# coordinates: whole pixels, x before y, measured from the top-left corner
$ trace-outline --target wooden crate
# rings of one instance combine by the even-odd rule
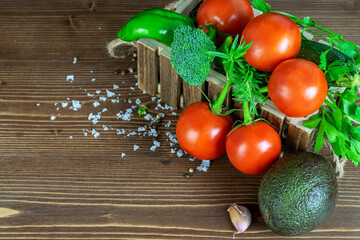
[[[211,70],[204,84],[198,87],[191,86],[184,82],[174,69],[170,61],[170,56],[171,48],[155,40],[149,39],[140,39],[137,41],[138,51],[138,84],[139,88],[153,96],[160,94],[163,102],[175,108],[183,108],[194,102],[204,100],[203,94],[200,91],[204,91],[211,100],[215,95],[219,95],[225,85],[226,77],[218,72]],[[271,100],[267,100],[266,104],[260,107],[261,117],[267,120],[278,132],[284,141],[286,148],[291,151],[312,151],[313,142],[315,130],[309,129],[302,126],[303,118],[291,118],[286,116],[278,110]],[[202,0],[179,0],[173,6],[173,10],[184,15],[188,15]],[[241,108],[241,103],[232,100],[230,93],[225,103],[226,106],[234,108]],[[242,119],[241,111],[233,115],[235,119]],[[260,15],[260,11],[254,9],[255,16]],[[313,35],[306,36],[311,39]]]

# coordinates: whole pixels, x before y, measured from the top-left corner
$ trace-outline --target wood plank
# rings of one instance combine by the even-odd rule
[[[138,76],[138,80],[139,88],[151,95],[154,96],[158,93],[159,75],[159,65],[158,46],[157,42],[150,40],[146,39],[142,39],[137,42],[138,50],[137,49]]]
[[[204,95],[203,95],[202,91],[205,92],[206,90],[206,82],[199,86],[192,86],[187,83],[183,80],[182,79],[183,91],[183,102],[184,100],[183,106],[184,108],[193,103],[199,101],[204,101],[205,99]]]
[[[297,151],[307,151],[311,152],[313,151],[314,143],[314,138],[316,130],[314,129],[309,129],[301,125],[304,119],[305,118],[288,118],[290,119],[286,120],[288,123],[287,130],[285,135],[286,137],[286,148],[290,151],[296,152]]]
[[[162,101],[172,107],[176,108],[180,107],[181,85],[181,79],[173,67],[170,60],[170,48],[167,47],[160,50],[159,55],[160,80],[161,97]]]
[[[271,100],[267,100],[265,104],[262,106],[261,107],[261,118],[263,118],[267,120],[274,128],[281,136],[283,130],[283,126],[285,121],[285,115],[279,111]]]

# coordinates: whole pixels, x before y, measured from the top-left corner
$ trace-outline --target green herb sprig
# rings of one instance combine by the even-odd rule
[[[360,46],[348,41],[341,35],[318,25],[309,16],[301,19],[287,13],[272,11],[271,6],[262,0],[252,0],[252,4],[254,8],[266,13],[270,12],[282,14],[288,17],[295,23],[303,28],[302,33],[306,31],[312,34],[320,36],[327,40],[331,48],[321,53],[319,66],[324,72],[331,86],[341,87],[328,91],[328,99],[326,99],[318,114],[311,117],[307,120],[303,121],[303,126],[311,129],[318,128],[318,133],[315,144],[314,151],[317,152],[322,148],[325,140],[331,143],[335,155],[344,159],[350,159],[356,167],[360,161],[360,107],[355,103],[360,99],[357,95],[357,86],[360,86],[360,54],[358,50]],[[335,47],[350,59],[346,62],[338,60],[328,64],[326,56]],[[314,28],[321,31],[320,33],[312,30]]]
[[[266,98],[261,91],[261,87],[264,83],[264,78],[265,74],[261,73],[247,63],[243,57],[248,49],[251,47],[252,43],[247,44],[242,38],[239,44],[239,36],[236,36],[234,40],[228,42],[232,42],[231,46],[226,47],[226,41],[233,38],[229,36],[222,47],[222,52],[208,52],[212,55],[221,59],[227,76],[227,82],[233,86],[232,96],[234,100],[242,102],[243,106],[244,124],[250,124],[253,120],[254,116],[257,116],[257,104],[265,104]]]
[[[303,126],[311,129],[316,128],[319,130],[314,149],[316,153],[322,148],[324,141],[324,137],[325,135],[331,144],[332,144],[334,153],[338,156],[345,159],[350,159],[356,167],[360,161],[360,127],[356,125],[360,124],[360,107],[355,102],[360,99],[356,94],[356,88],[351,89],[347,89],[341,92],[338,90],[329,91],[328,94],[329,99],[325,99],[325,107],[321,106],[321,111],[307,120],[303,122]],[[334,100],[338,97],[338,101]]]

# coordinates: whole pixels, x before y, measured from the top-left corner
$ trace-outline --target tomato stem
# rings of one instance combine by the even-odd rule
[[[266,86],[261,88],[260,88],[259,92],[262,93],[267,93],[268,91],[268,86]]]
[[[252,118],[250,114],[248,102],[246,101],[245,101],[241,104],[243,104],[243,109],[244,121],[244,125],[247,125],[252,122]]]
[[[222,106],[228,94],[229,90],[231,86],[231,82],[228,75],[227,73],[227,80],[223,89],[215,103],[211,106],[211,112],[217,115],[221,113],[222,111]]]

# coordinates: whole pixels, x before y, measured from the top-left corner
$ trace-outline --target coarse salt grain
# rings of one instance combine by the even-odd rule
[[[117,129],[117,135],[121,135],[126,133],[126,130],[124,129]]]
[[[103,129],[104,131],[108,131],[109,129],[107,126],[103,125]]]
[[[74,75],[67,75],[66,80],[72,82],[74,81]]]
[[[153,142],[153,146],[151,146],[150,150],[153,151],[155,151],[157,147],[160,147],[160,142],[159,142],[155,140]]]
[[[76,100],[72,100],[72,107],[74,111],[76,111],[82,107],[80,101]]]
[[[107,98],[108,97],[103,96],[99,97],[99,100],[104,101],[108,100],[107,99]]]
[[[138,132],[141,132],[146,131],[145,127],[139,127],[138,130]]]
[[[96,78],[92,78],[92,82],[96,81]]]
[[[95,138],[96,138],[101,134],[94,129],[93,128],[91,132],[92,134]]]
[[[137,105],[141,104],[142,101],[138,98],[135,100],[135,102]]]
[[[96,107],[97,107],[101,104],[99,102],[95,101],[94,103],[93,101],[93,106]]]
[[[125,153],[121,153],[121,158],[125,157],[127,155]]]
[[[119,89],[119,86],[115,84],[113,84],[113,89]]]
[[[112,99],[111,102],[114,103],[119,103],[120,102],[119,99]]]
[[[145,119],[149,121],[152,119],[152,115],[148,113],[148,114],[144,116],[144,120]]]
[[[96,90],[96,94],[100,94],[101,92],[101,90]]]
[[[134,131],[132,131],[128,133],[127,136],[127,137],[136,135],[138,134]]]
[[[115,93],[110,91],[107,89],[106,88],[107,96],[108,98],[112,97],[116,94]]]
[[[61,104],[63,108],[67,107],[68,106],[68,102],[62,102]]]
[[[52,115],[50,118],[51,120],[55,120],[56,118],[56,116]]]
[[[102,111],[103,112],[105,112],[109,110],[107,108],[103,108]]]
[[[183,156],[184,154],[183,150],[181,149],[176,152],[178,153],[176,153],[179,158]]]
[[[172,123],[172,121],[169,121],[166,125],[165,123],[165,127],[170,127]]]
[[[37,103],[37,106],[40,106],[40,103]]]
[[[207,172],[208,168],[209,170],[210,164],[210,160],[202,160],[202,161],[201,165],[196,168],[196,169],[200,171]]]
[[[138,150],[139,148],[139,146],[138,145],[134,145],[134,151]]]

